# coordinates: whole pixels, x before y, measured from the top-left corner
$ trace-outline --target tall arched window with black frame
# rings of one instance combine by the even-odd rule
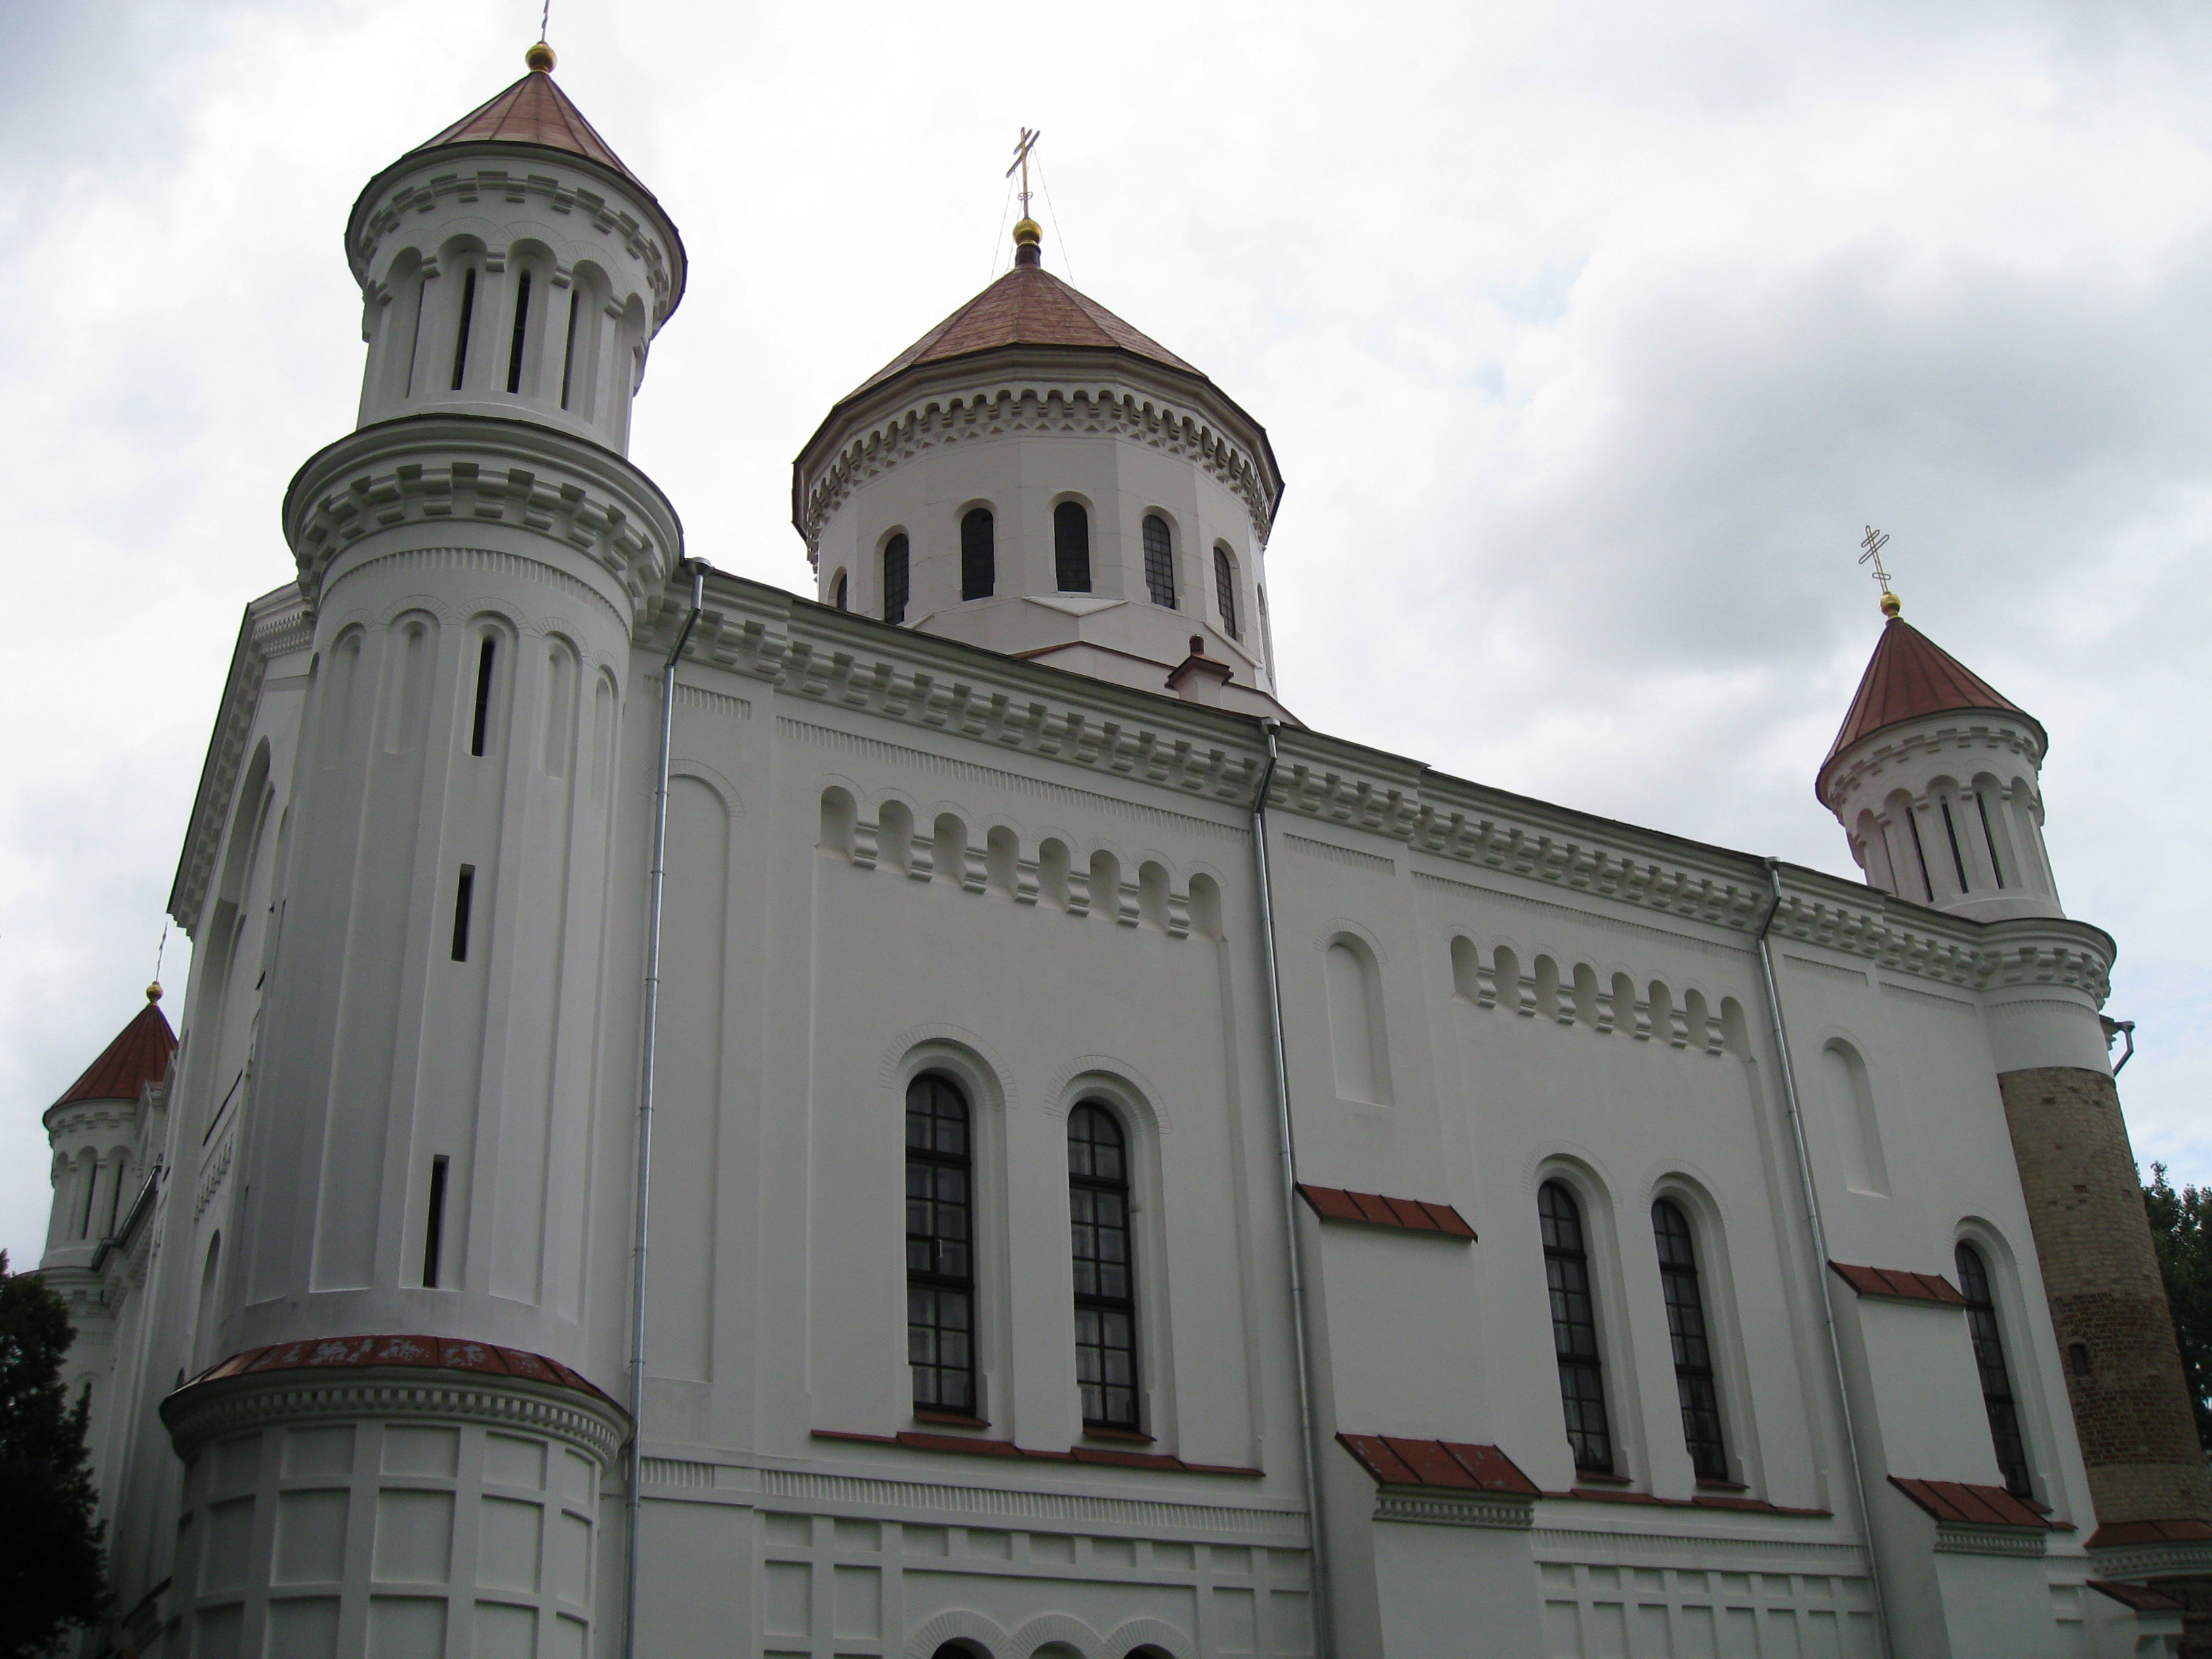
[[[1128,1148],[1125,1133],[1111,1110],[1096,1102],[1077,1105],[1069,1118],[1068,1148],[1077,1365],[1083,1420],[1087,1427],[1135,1431],[1139,1426],[1133,1252],[1130,1222]]]
[[[1966,1303],[1969,1329],[1996,1460],[2008,1492],[2023,1499],[2033,1497],[2033,1485],[1986,1266],[1979,1251],[1971,1243],[1961,1242],[1955,1249],[1955,1261]]]
[[[1240,639],[1234,561],[1226,544],[1217,544],[1212,550],[1218,611],[1224,632],[1232,640]]]
[[[960,526],[962,599],[969,600],[994,596],[995,586],[995,534],[994,516],[989,509],[979,507],[964,514]]]
[[[1149,599],[1154,605],[1172,610],[1176,606],[1172,535],[1165,519],[1158,514],[1149,514],[1144,519],[1141,526],[1146,580]]]
[[[1563,1182],[1547,1180],[1539,1189],[1539,1205],[1557,1364],[1566,1431],[1577,1470],[1611,1474],[1614,1466],[1585,1235],[1578,1203]]]
[[[1708,1323],[1703,1297],[1692,1230],[1682,1209],[1672,1200],[1662,1198],[1653,1205],[1652,1216],[1686,1444],[1698,1480],[1726,1481],[1729,1473]]]
[[[1060,592],[1086,592],[1092,591],[1089,519],[1085,508],[1078,501],[1063,501],[1054,508],[1054,562],[1056,587]]]
[[[895,625],[904,622],[909,595],[909,542],[907,535],[902,532],[890,537],[883,549],[884,620]]]
[[[965,1096],[951,1079],[932,1072],[915,1078],[907,1090],[906,1133],[907,1251],[909,1360],[915,1408],[973,1417],[977,1408],[972,1115]]]

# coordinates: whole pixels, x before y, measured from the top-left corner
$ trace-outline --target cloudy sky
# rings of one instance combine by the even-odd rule
[[[2185,4],[1474,3],[753,6],[691,0],[555,0],[561,82],[681,224],[693,258],[690,294],[653,351],[632,453],[678,503],[694,552],[764,581],[804,586],[804,550],[787,521],[789,460],[825,408],[1002,268],[1006,155],[1021,124],[1042,127],[1048,263],[1213,377],[1268,425],[1291,485],[1269,557],[1285,696],[1310,723],[1476,778],[1670,830],[1849,873],[1844,842],[1810,787],[1880,623],[1854,544],[1881,525],[1911,618],[2049,726],[2048,834],[2068,908],[2120,939],[2112,1012],[2141,1022],[2142,1053],[2123,1079],[2139,1155],[2212,1181],[2212,1030],[2194,940],[2212,937],[2203,698],[2212,636],[2203,551],[2212,528],[2212,22]],[[0,564],[8,636],[0,676],[0,1245],[35,1261],[47,1210],[42,1110],[138,1006],[240,605],[291,575],[276,507],[296,465],[351,424],[362,348],[340,232],[368,176],[514,78],[538,0],[0,0]]]

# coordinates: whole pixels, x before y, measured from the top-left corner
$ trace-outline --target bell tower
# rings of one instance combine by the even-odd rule
[[[627,1412],[599,1386],[618,1376],[623,1307],[594,1304],[587,1252],[609,1183],[593,1183],[609,907],[630,648],[654,619],[682,547],[676,513],[623,450],[649,344],[683,295],[685,255],[673,222],[553,81],[554,52],[541,42],[520,81],[375,176],[352,210],[344,245],[363,296],[367,355],[357,429],[311,457],[290,483],[283,518],[314,629],[274,956],[226,1269],[208,1285],[210,1368],[167,1399],[161,1412],[186,1468],[178,1584],[190,1586],[198,1652],[591,1651],[599,1483],[627,1432]],[[339,1588],[309,1601],[270,1591],[298,1576],[282,1553],[314,1506],[326,1548],[313,1575]],[[403,1601],[370,1593],[389,1548],[422,1592]]]

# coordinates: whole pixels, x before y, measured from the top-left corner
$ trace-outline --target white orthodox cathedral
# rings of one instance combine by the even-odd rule
[[[793,466],[793,516],[817,572],[810,598],[717,572],[627,447],[631,400],[687,275],[677,226],[556,86],[543,46],[514,86],[370,179],[345,230],[368,343],[358,426],[306,459],[282,504],[298,581],[247,604],[170,902],[197,945],[180,1040],[154,999],[48,1112],[56,1198],[42,1272],[74,1312],[117,1599],[84,1655],[892,1659],[2031,1659],[2197,1651],[2212,1588],[2212,1507],[2100,1024],[2113,941],[2063,913],[2041,836],[2043,727],[1891,611],[1815,790],[1847,835],[1863,884],[1524,799],[1304,727],[1273,659],[1265,550],[1283,483],[1264,428],[1208,376],[1046,270],[1025,218],[1007,272],[830,410]]]

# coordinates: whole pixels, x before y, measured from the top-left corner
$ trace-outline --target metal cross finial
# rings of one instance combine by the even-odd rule
[[[1011,179],[1018,169],[1021,175],[1020,199],[1022,205],[1022,216],[1027,219],[1031,198],[1028,172],[1030,152],[1041,135],[1041,131],[1033,131],[1024,126],[1020,131],[1020,137],[1014,153],[1014,161],[1004,176]]]
[[[546,40],[550,23],[550,0],[544,0],[541,15],[541,27],[539,33],[540,41]]]
[[[1864,550],[1857,560],[1862,565],[1871,563],[1873,578],[1880,583],[1886,592],[1889,588],[1891,578],[1881,561],[1881,551],[1890,538],[1887,533],[1878,532],[1869,525],[1861,544]]]

